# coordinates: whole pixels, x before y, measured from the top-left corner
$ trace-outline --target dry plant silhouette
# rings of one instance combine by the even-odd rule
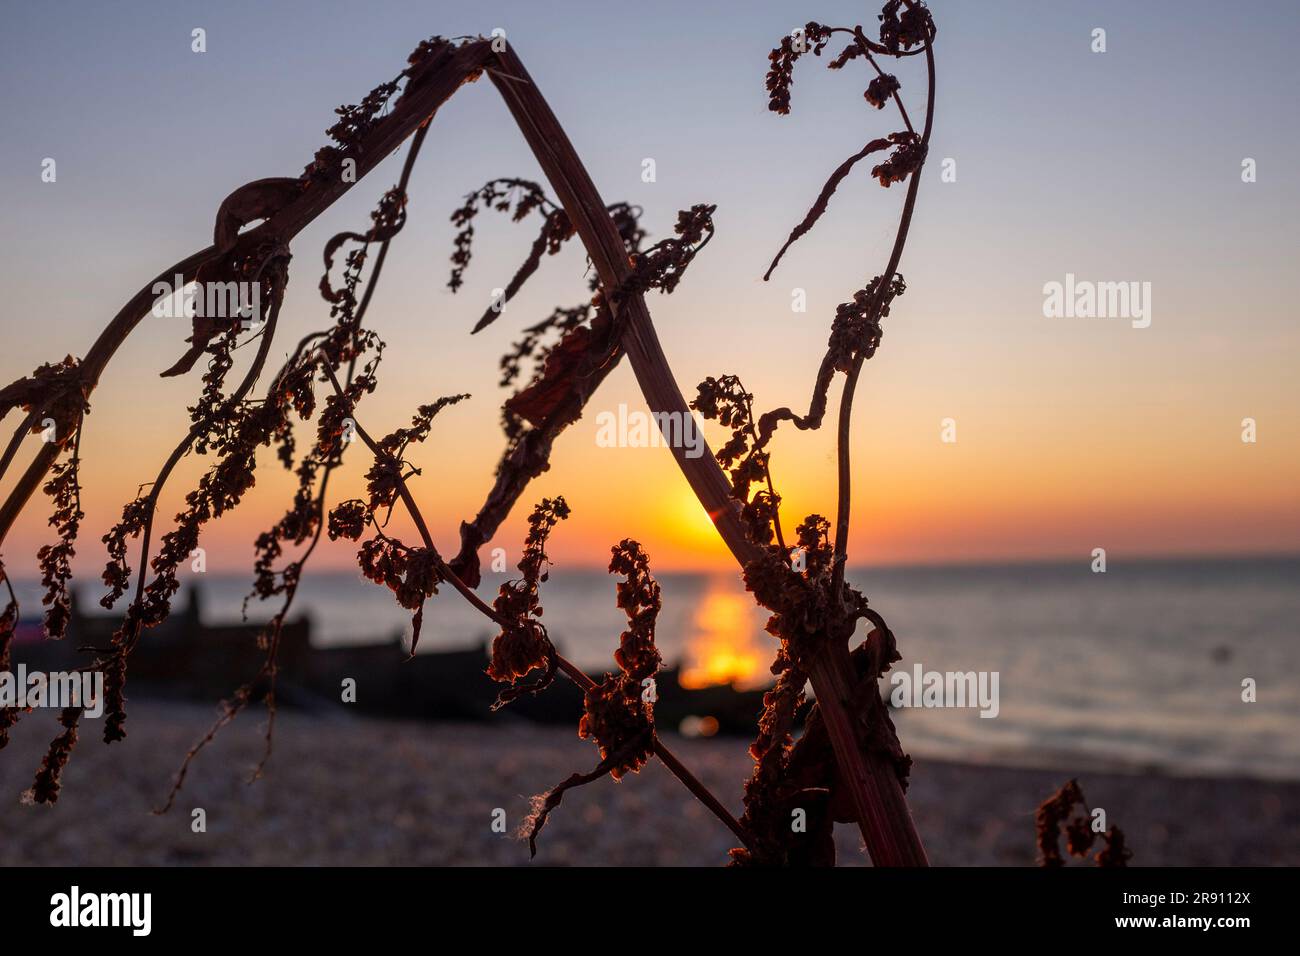
[[[0,390],[0,413],[24,413],[0,461],[2,476],[30,434],[46,438],[0,508],[0,542],[38,487],[52,500],[55,542],[39,551],[47,637],[62,638],[69,620],[71,564],[81,519],[78,447],[94,388],[120,345],[155,304],[154,285],[179,273],[187,283],[255,283],[262,306],[254,332],[237,319],[195,318],[187,351],[162,375],[184,375],[205,360],[189,430],[105,538],[104,608],[127,602],[110,645],[89,648],[86,666],[105,672],[105,742],[125,737],[127,672],[133,648],[171,609],[179,567],[198,545],[205,525],[238,507],[254,483],[257,451],[271,445],[299,483],[284,517],[257,539],[252,597],[279,603],[260,636],[261,664],[185,758],[163,809],[172,805],[191,761],[222,727],[261,695],[269,711],[264,762],[271,752],[279,639],[307,565],[323,534],[357,542],[360,568],[412,612],[415,650],[427,600],[449,586],[497,627],[488,674],[504,685],[496,706],[542,691],[561,673],[586,693],[579,734],[598,745],[600,761],[539,795],[525,829],[531,846],[567,790],[608,774],[617,779],[656,757],[736,835],[733,864],[832,864],[834,822],[856,823],[875,865],[924,865],[928,861],[904,796],[909,766],[877,685],[899,656],[891,628],[845,578],[851,506],[850,431],[856,382],[881,342],[882,322],[906,286],[899,271],[934,121],[936,27],[920,0],[887,0],[873,40],[862,29],[809,23],[772,50],[767,82],[771,111],[789,113],[796,61],[842,38],[846,45],[826,65],[840,71],[860,60],[869,76],[864,99],[876,111],[895,106],[902,128],[873,139],[833,172],[766,272],[825,214],[835,189],[868,154],[886,153],[870,173],[884,187],[907,186],[891,250],[883,269],[837,309],[806,413],[782,407],[757,415],[754,397],[732,373],[706,379],[689,406],[672,376],[645,303],[648,291],[672,293],[714,232],[711,204],[680,212],[674,235],[646,248],[636,206],[605,203],[515,49],[483,37],[424,40],[398,76],[338,112],[330,141],[298,177],[257,180],[234,191],[217,211],[212,244],[167,267],[123,306],[83,357],[50,364]],[[688,416],[692,408],[732,432],[716,456],[673,455],[734,556],[778,644],[739,820],[697,780],[656,735],[652,686],[661,661],[654,640],[661,595],[642,546],[629,539],[614,545],[609,566],[628,623],[615,654],[617,669],[596,682],[557,652],[542,621],[548,539],[570,512],[563,498],[543,499],[533,510],[518,573],[489,604],[478,596],[478,553],[548,463],[555,438],[579,418],[600,383],[626,355],[651,411]],[[503,386],[524,382],[502,407],[505,448],[481,510],[462,525],[458,552],[448,560],[433,540],[417,500],[413,448],[431,440],[436,417],[469,396],[442,397],[418,408],[409,424],[376,439],[357,409],[374,387],[385,343],[365,321],[391,243],[407,222],[407,182],[438,110],[461,86],[486,76],[503,98],[556,195],[525,179],[495,179],[469,195],[451,219],[458,228],[449,285],[454,292],[471,263],[475,227],[485,210],[542,222],[526,259],[472,331],[487,327],[547,257],[577,237],[594,267],[585,303],[560,308],[530,328],[501,362]],[[409,137],[409,149],[397,184],[382,196],[365,231],[338,233],[326,246],[320,288],[333,324],[302,339],[256,399],[274,338],[295,236]],[[817,430],[825,418],[831,386],[843,375],[838,414],[838,497],[833,520],[814,514],[785,525],[768,445],[780,424]],[[192,452],[214,460],[155,546],[158,498],[177,463]],[[80,709],[68,708],[27,799],[52,804],[78,733]],[[370,455],[365,497],[329,504],[328,481],[355,436]],[[900,81],[881,66],[921,56],[926,67],[925,111],[918,129],[900,98]],[[1079,797],[1057,799],[1040,819],[1045,857]],[[6,666],[18,607],[11,590],[0,624],[0,665]],[[403,542],[384,530],[398,504],[409,514],[420,540]],[[235,349],[255,340],[258,348],[241,380],[230,382]],[[303,453],[295,445],[295,422],[315,421],[314,438]],[[0,747],[20,711],[0,711]],[[796,809],[807,815],[806,833],[790,826]],[[801,707],[807,712],[804,734],[792,734]],[[1106,851],[1123,862],[1122,834]],[[802,691],[810,682],[816,702],[807,708]],[[851,648],[862,621],[868,636]]]
[[[1071,779],[1041,804],[1036,813],[1036,824],[1041,867],[1049,868],[1065,866],[1065,861],[1060,852],[1060,839],[1061,825],[1065,824],[1069,856],[1085,859],[1100,835],[1102,846],[1094,856],[1094,863],[1100,867],[1125,867],[1132,854],[1127,847],[1125,835],[1119,827],[1113,825],[1101,832],[1094,828],[1092,813],[1077,780]]]

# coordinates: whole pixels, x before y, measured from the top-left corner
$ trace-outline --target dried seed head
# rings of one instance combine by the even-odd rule
[[[895,76],[888,74],[883,74],[872,79],[869,84],[864,96],[868,103],[877,109],[882,109],[888,101],[900,88],[899,82]]]
[[[769,110],[781,114],[788,114],[790,110],[790,90],[793,80],[793,71],[795,63],[802,54],[810,49],[819,57],[831,34],[831,30],[811,20],[803,27],[801,44],[797,44],[793,36],[784,36],[779,46],[773,49],[769,55],[770,67],[766,79],[766,86],[769,98]]]

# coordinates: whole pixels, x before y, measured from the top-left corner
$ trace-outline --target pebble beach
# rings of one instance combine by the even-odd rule
[[[184,753],[210,726],[216,711],[204,706],[132,700],[126,740],[107,747],[98,738],[99,722],[89,722],[66,770],[60,800],[53,807],[24,805],[20,799],[58,726],[51,712],[24,715],[0,757],[0,865],[544,865],[714,866],[724,863],[735,838],[657,762],[617,783],[607,778],[568,793],[540,838],[538,857],[530,862],[527,843],[514,836],[533,795],[596,763],[596,747],[564,729],[506,720],[482,724],[402,723],[361,718],[332,720],[285,710],[277,718],[272,759],[260,781],[246,782],[263,751],[264,713],[252,708],[226,729],[193,765],[174,809],[156,816]],[[1300,863],[1300,783],[1226,778],[1183,778],[1131,772],[979,766],[917,757],[908,796],[933,864],[1029,866],[1035,864],[1034,811],[1066,778],[1077,775],[1089,799],[1126,832],[1136,865],[1295,865]],[[666,734],[663,739],[709,788],[739,815],[742,786],[751,764],[742,738],[688,739]],[[840,825],[836,831],[840,864],[866,864],[856,829]],[[503,809],[507,832],[492,827]],[[193,831],[199,815],[206,830]]]

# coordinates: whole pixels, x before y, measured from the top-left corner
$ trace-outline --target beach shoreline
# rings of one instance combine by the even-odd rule
[[[459,724],[328,718],[285,709],[277,717],[273,755],[262,780],[246,783],[263,750],[265,715],[257,705],[228,727],[194,764],[172,812],[159,816],[149,812],[163,802],[183,755],[213,722],[214,707],[132,699],[126,740],[106,747],[99,739],[100,721],[88,721],[66,771],[60,801],[53,807],[20,805],[47,745],[59,729],[53,712],[25,714],[0,758],[0,865],[528,865],[527,843],[492,829],[501,809],[512,832],[527,814],[530,798],[598,760],[595,747],[564,728],[532,725],[503,715],[497,723]],[[934,865],[1034,865],[1034,811],[1064,780],[1077,775],[1091,803],[1125,831],[1137,865],[1295,865],[1300,862],[1300,782],[979,765],[918,757],[907,796]],[[721,865],[735,839],[662,768],[655,763],[617,783],[607,778],[567,794],[539,840],[538,865]],[[751,765],[743,738],[687,739],[668,733],[663,739],[736,814]],[[840,864],[864,864],[856,829],[839,825],[836,836]],[[192,831],[196,809],[203,810],[206,832]]]

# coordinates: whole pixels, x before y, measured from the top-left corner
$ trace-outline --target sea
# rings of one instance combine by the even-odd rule
[[[901,708],[892,712],[905,748],[915,756],[1074,770],[1125,769],[1180,775],[1239,775],[1300,780],[1300,556],[1249,559],[1110,561],[1104,574],[1093,572],[1091,562],[858,568],[847,575],[890,624],[903,657],[896,671],[997,674],[997,716],[981,718],[979,707]],[[664,599],[656,639],[666,662],[682,666],[682,682],[692,687],[725,682],[752,689],[768,681],[776,642],[763,629],[768,613],[756,606],[736,574],[659,574]],[[615,605],[615,579],[601,572],[555,571],[543,586],[544,620],[560,651],[593,674],[610,668],[625,618]],[[294,607],[311,618],[313,640],[322,646],[410,638],[410,614],[396,605],[388,591],[348,571],[307,574]],[[427,604],[419,651],[459,649],[491,640],[495,630],[448,586]],[[248,579],[204,574],[200,595],[203,620],[212,623],[237,621]],[[480,591],[489,599],[506,576],[487,573]],[[19,587],[28,616],[36,606],[34,585]],[[265,619],[272,610],[252,604],[249,620]]]

